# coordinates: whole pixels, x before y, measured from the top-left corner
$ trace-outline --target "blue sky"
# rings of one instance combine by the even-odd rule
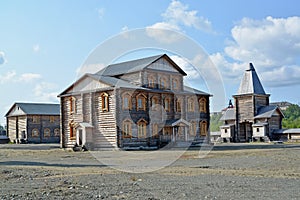
[[[139,28],[166,28],[184,34],[202,47],[219,71],[223,79],[225,90],[225,100],[212,106],[216,110],[226,106],[228,100],[237,91],[241,77],[249,62],[253,62],[267,93],[271,93],[271,101],[289,101],[293,103],[300,103],[300,3],[296,0],[263,0],[242,1],[238,0],[201,0],[195,1],[191,0],[171,1],[145,0],[141,1],[133,0],[87,0],[58,0],[28,1],[3,0],[0,4],[0,84],[1,91],[0,115],[4,116],[10,106],[16,101],[37,102],[58,102],[56,96],[74,81],[78,76],[77,72],[91,53],[97,46],[113,36]],[[161,39],[171,39],[158,32],[154,37]],[[173,59],[184,66],[184,62],[174,55]],[[0,124],[5,124],[5,118],[0,116]],[[150,56],[158,51],[146,51]],[[187,59],[190,64],[195,61]],[[114,51],[113,47],[108,51]]]

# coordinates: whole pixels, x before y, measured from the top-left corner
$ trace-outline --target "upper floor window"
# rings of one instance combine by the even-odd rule
[[[132,108],[131,99],[131,95],[127,93],[123,94],[123,101],[122,108],[125,110],[131,110]]]
[[[179,88],[179,83],[177,79],[173,79],[173,85],[172,89],[174,90],[178,90]]]
[[[69,100],[70,113],[76,113],[77,108],[76,107],[76,98],[74,97],[70,97]]]
[[[205,98],[201,98],[199,101],[199,106],[200,112],[202,112],[206,113],[207,112],[206,109],[206,99]]]
[[[167,79],[165,77],[161,77],[160,82],[160,89],[166,89],[168,87],[167,84]]]
[[[177,112],[181,112],[182,104],[182,100],[181,99],[177,99],[176,104],[176,110]]]
[[[194,112],[195,110],[194,99],[193,98],[189,98],[188,101],[188,112]]]
[[[132,123],[131,121],[127,119],[128,120],[124,120],[123,123],[123,131],[122,129],[123,138],[131,138],[132,136]]]
[[[137,109],[138,111],[140,110],[144,110],[145,112],[146,108],[146,96],[143,94],[139,94],[139,96],[138,94],[136,98],[137,104]]]
[[[107,93],[103,93],[102,92],[101,97],[102,111],[109,111],[109,95]]]
[[[55,116],[50,116],[50,123],[54,123],[55,121]]]
[[[146,130],[147,123],[144,119],[140,119],[142,120],[139,120],[137,124],[138,130],[138,138],[146,138],[146,133],[147,135]]]
[[[164,103],[164,107],[165,111],[170,112],[170,100],[167,96],[167,98],[165,98]]]
[[[155,80],[151,75],[148,79],[148,86],[151,88],[155,88]]]
[[[34,123],[40,123],[40,116],[33,116],[32,121]]]
[[[151,102],[152,110],[156,110],[155,111],[159,110],[159,106],[158,108],[159,104],[159,100],[158,97],[154,96],[153,98],[152,96]]]

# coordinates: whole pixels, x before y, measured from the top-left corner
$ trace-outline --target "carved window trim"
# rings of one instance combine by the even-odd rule
[[[195,110],[195,102],[193,98],[191,97],[192,98],[188,98],[188,112],[194,112]]]
[[[153,76],[149,76],[148,79],[148,87],[151,88],[155,88],[155,78]]]
[[[45,128],[43,131],[43,136],[46,137],[50,137],[51,135],[51,130],[49,128]]]
[[[168,87],[168,82],[166,77],[165,76],[161,76],[163,77],[160,77],[160,89],[167,89]]]
[[[131,95],[128,93],[124,93],[122,96],[122,109],[125,110],[131,110],[132,108]]]
[[[181,112],[182,110],[182,98],[178,98],[176,101],[176,112]]]
[[[195,121],[190,122],[191,126],[190,127],[190,135],[192,136],[196,136],[197,132],[197,122]]]
[[[154,138],[158,138],[159,137],[159,133],[158,124],[156,123],[155,122],[152,126],[152,137]]]
[[[41,119],[39,118],[42,118],[38,115],[34,115],[33,117],[32,115],[32,123],[37,124],[39,124]]]
[[[138,111],[143,110],[141,111],[146,111],[146,103],[147,97],[143,94],[141,93],[137,95],[136,98],[136,110]]]
[[[177,78],[174,78],[172,81],[172,89],[175,90],[179,90],[179,82]]]
[[[49,116],[49,119],[50,123],[54,123],[55,121],[55,116]]]
[[[122,124],[122,134],[123,138],[132,138],[132,121],[128,119],[125,119]]]
[[[69,99],[70,113],[73,114],[74,113],[75,114],[77,113],[76,102],[76,98],[74,96],[70,96],[72,97],[69,97]]]
[[[146,138],[147,136],[147,121],[143,119],[140,119],[137,123],[138,134],[138,138]]]
[[[54,131],[54,136],[60,136],[60,129],[59,128],[55,128]]]
[[[151,106],[152,110],[157,111],[159,110],[159,97],[155,96],[154,95],[151,99],[151,104],[152,108]]]
[[[101,97],[101,108],[103,112],[108,112],[109,110],[109,95],[105,92],[100,95]]]
[[[171,104],[170,106],[171,102],[171,101],[169,97],[166,97],[164,100],[164,108],[166,112],[170,112],[171,108]]]
[[[207,136],[207,121],[200,121],[200,136]]]
[[[40,133],[39,134],[39,129],[35,128],[33,129],[32,129],[31,133],[32,137],[39,137]]]
[[[205,98],[201,98],[199,101],[199,111],[205,113],[207,112],[206,105],[206,99]]]

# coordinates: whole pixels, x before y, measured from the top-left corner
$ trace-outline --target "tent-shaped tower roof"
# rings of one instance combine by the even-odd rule
[[[252,63],[249,64],[249,69],[246,70],[244,74],[243,78],[240,84],[240,86],[238,90],[238,95],[249,94],[255,94],[266,95],[266,94],[258,76]]]

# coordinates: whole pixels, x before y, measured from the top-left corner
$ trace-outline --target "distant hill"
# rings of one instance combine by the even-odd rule
[[[296,104],[292,104],[285,110],[283,110],[285,117],[282,122],[283,129],[284,128],[300,128],[300,106]]]

